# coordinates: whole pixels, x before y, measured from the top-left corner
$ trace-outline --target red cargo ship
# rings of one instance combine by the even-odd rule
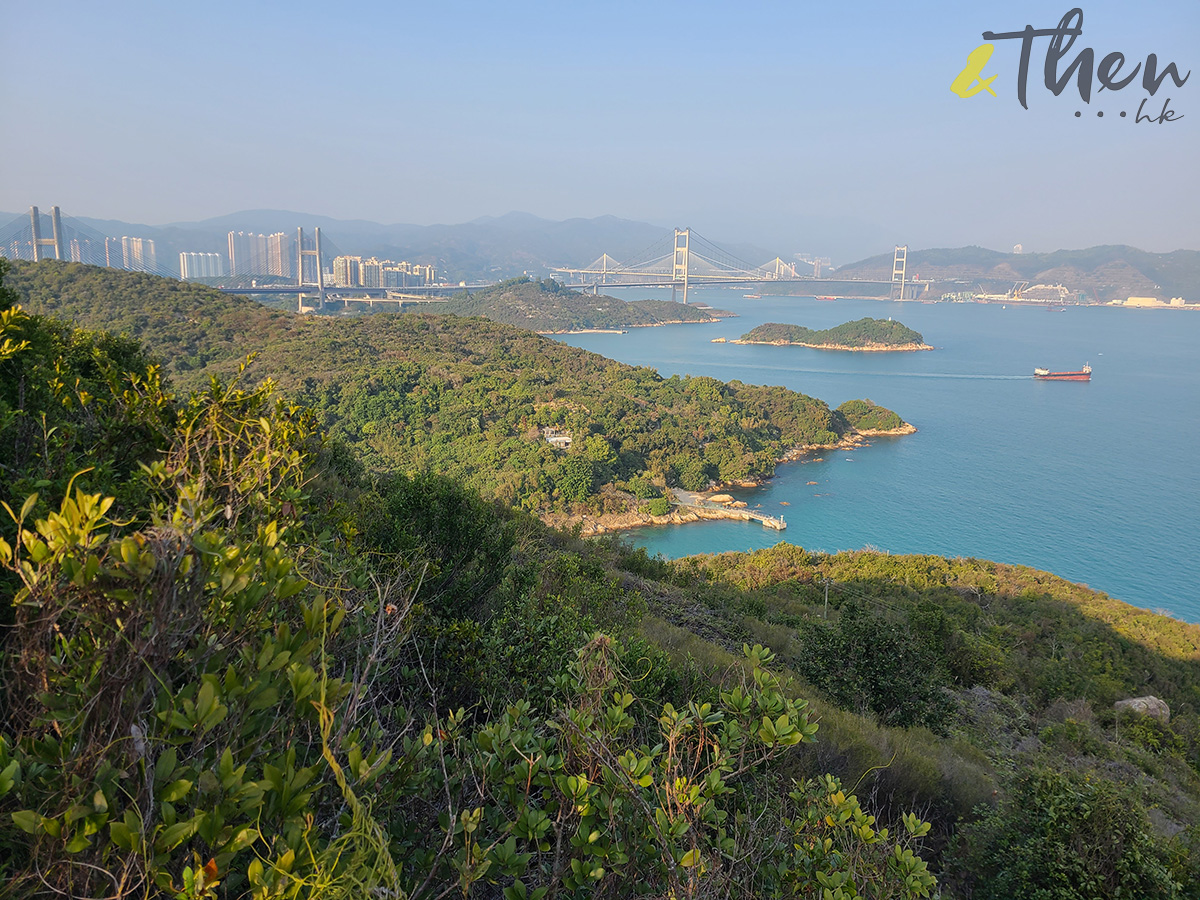
[[[1034,373],[1035,379],[1042,380],[1060,380],[1083,381],[1090,381],[1091,371],[1090,365],[1085,364],[1080,371],[1072,372],[1053,372],[1044,368],[1035,368]]]

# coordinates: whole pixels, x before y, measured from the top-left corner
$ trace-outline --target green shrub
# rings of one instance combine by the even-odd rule
[[[793,663],[799,674],[846,708],[873,712],[883,724],[904,726],[918,724],[941,730],[945,729],[949,703],[942,689],[946,683],[945,675],[936,658],[906,624],[893,622],[853,604],[845,604],[837,620],[813,620],[800,633],[800,647],[793,657]]]
[[[648,504],[646,508],[648,513],[653,516],[664,516],[670,513],[671,509],[671,503],[664,497],[653,498]]]
[[[1155,754],[1172,753],[1182,753],[1185,748],[1184,741],[1171,727],[1152,716],[1124,710],[1117,714],[1117,732],[1122,740],[1126,740]]]
[[[963,842],[948,865],[956,881],[978,900],[1007,900],[1018,897],[1040,900],[1107,900],[1120,897],[1152,899],[1176,897],[1166,846],[1158,839],[1136,792],[1095,775],[1036,769],[1020,774],[1007,788],[998,806],[978,809],[979,818],[962,829]]]

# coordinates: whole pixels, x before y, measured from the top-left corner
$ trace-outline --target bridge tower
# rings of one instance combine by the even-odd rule
[[[908,246],[895,246],[892,280],[892,299],[904,300],[904,289],[906,277],[906,261]]]
[[[601,258],[601,273],[600,285],[607,285],[607,275],[612,271],[620,267],[620,264],[605,252]]]
[[[773,267],[773,278],[778,279],[785,278],[796,279],[796,264],[785,262],[778,256],[761,268]]]
[[[689,276],[689,258],[690,228],[682,229],[675,228],[674,253],[672,280],[672,301],[676,296],[676,287],[680,282],[683,287],[683,303],[688,304]]]
[[[298,226],[297,243],[297,286],[301,288],[308,286],[316,287],[319,299],[319,308],[323,310],[325,306],[325,290],[321,257],[321,231],[319,227],[314,228],[314,250],[305,250],[303,228]],[[315,259],[315,280],[307,283],[304,278],[304,261],[307,256]]]
[[[35,206],[30,206],[30,216],[32,236],[31,244],[34,262],[42,259],[41,247],[54,247],[55,259],[62,260],[66,258],[63,242],[63,234],[60,217],[60,210],[58,206],[52,206],[51,211],[53,238],[41,238],[39,209]]]

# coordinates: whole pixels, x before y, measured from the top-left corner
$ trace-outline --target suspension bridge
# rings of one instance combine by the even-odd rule
[[[619,262],[606,253],[589,265],[581,268],[557,267],[554,272],[567,276],[566,283],[571,287],[589,289],[598,294],[601,286],[671,286],[673,300],[681,289],[683,302],[687,304],[689,289],[693,284],[714,285],[750,284],[760,282],[788,280],[800,280],[794,264],[778,257],[758,267],[740,259],[688,228],[675,228],[673,232],[636,255],[631,261]]]
[[[777,282],[800,282],[807,285],[846,284],[843,280],[832,278],[823,279],[796,273],[796,262],[788,262],[779,257],[756,266],[737,257],[688,228],[675,228],[673,232],[636,255],[632,260],[621,262],[605,253],[584,268],[558,267],[553,270],[564,276],[567,286],[599,293],[601,287],[672,286],[672,299],[677,299],[681,290],[683,303],[688,303],[689,289],[694,285],[748,285]],[[855,279],[855,283],[890,286],[893,299],[907,299],[912,293],[913,282],[907,279],[906,247],[896,247],[892,277],[889,281]]]

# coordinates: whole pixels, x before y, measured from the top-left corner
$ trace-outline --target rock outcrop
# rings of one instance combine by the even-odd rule
[[[1119,712],[1123,710],[1130,710],[1159,719],[1163,724],[1168,724],[1170,717],[1170,711],[1167,702],[1151,695],[1117,701],[1113,707]]]

